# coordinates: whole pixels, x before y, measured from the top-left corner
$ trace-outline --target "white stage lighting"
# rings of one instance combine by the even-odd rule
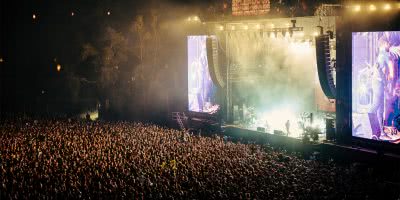
[[[353,7],[353,11],[357,12],[361,11],[361,6],[360,5],[356,5]]]
[[[385,10],[391,10],[391,8],[392,8],[390,4],[385,4],[383,8]]]
[[[294,35],[298,37],[304,37],[305,35],[303,31],[299,32],[295,32]]]
[[[371,11],[375,11],[376,10],[376,6],[372,4],[369,6],[369,10]]]

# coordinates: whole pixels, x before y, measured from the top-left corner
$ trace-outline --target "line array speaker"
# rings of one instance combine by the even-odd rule
[[[207,39],[206,45],[207,49],[207,57],[208,61],[209,71],[211,78],[215,84],[221,88],[225,88],[225,79],[226,79],[223,75],[222,70],[219,64],[218,51],[218,41],[216,36],[208,36]]]
[[[323,91],[326,96],[330,99],[335,99],[336,95],[336,87],[334,81],[332,70],[331,61],[330,48],[329,39],[329,35],[319,35],[321,36],[316,37],[316,49],[317,65],[320,84]]]

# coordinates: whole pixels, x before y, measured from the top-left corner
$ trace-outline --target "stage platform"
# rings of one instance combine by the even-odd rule
[[[225,135],[232,138],[232,140],[240,141],[246,143],[268,144],[275,148],[280,148],[285,149],[288,151],[303,153],[305,155],[312,155],[316,153],[320,155],[322,159],[333,159],[337,161],[349,162],[353,162],[380,163],[378,164],[388,163],[400,165],[400,154],[389,152],[378,151],[374,149],[363,148],[353,145],[339,145],[333,142],[323,141],[325,142],[317,142],[305,143],[300,139],[280,135],[272,134],[254,130],[250,130],[238,127],[234,125],[227,125],[223,127]]]

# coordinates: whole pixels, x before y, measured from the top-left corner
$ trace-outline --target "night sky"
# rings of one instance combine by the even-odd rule
[[[168,1],[124,0],[115,1],[111,0],[86,0],[82,1],[76,0],[60,0],[56,1],[44,0],[29,0],[25,1],[1,1],[1,32],[0,55],[2,59],[1,65],[1,96],[0,100],[2,112],[13,112],[23,111],[35,104],[39,104],[45,100],[49,102],[62,98],[66,95],[65,86],[69,84],[65,74],[71,73],[87,75],[91,70],[85,72],[80,59],[83,43],[96,43],[107,26],[123,32],[129,28],[129,24],[134,20],[136,15],[140,14],[147,15],[151,9],[157,9],[163,19],[167,18],[171,19],[190,14],[207,14],[206,8],[212,5],[216,5],[230,1],[204,0],[172,0]],[[297,1],[285,1],[294,6]],[[183,13],[176,12],[174,8],[179,8]],[[57,65],[61,66],[60,72],[57,71]]]
[[[79,63],[82,45],[88,42],[95,42],[105,27],[112,27],[119,30],[124,30],[137,14],[146,14],[152,8],[160,9],[164,6],[182,6],[205,5],[206,1],[184,1],[180,0],[170,1],[157,1],[133,0],[119,1],[105,0],[101,1],[95,0],[76,1],[65,0],[61,1],[39,0],[31,1],[1,1],[1,48],[0,55],[3,60],[1,64],[1,99],[2,111],[7,110],[19,109],[23,103],[29,105],[45,94],[48,99],[60,95],[59,87],[66,83],[62,81],[63,72],[72,70],[76,71]],[[61,64],[61,72],[57,72],[57,64]]]

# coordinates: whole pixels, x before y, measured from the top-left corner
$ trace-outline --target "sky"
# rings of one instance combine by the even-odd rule
[[[29,104],[47,95],[48,99],[52,95],[57,97],[63,92],[58,90],[66,83],[64,75],[57,71],[57,65],[61,66],[62,70],[75,66],[79,61],[83,44],[95,41],[106,27],[112,27],[121,31],[125,30],[137,14],[147,14],[151,7],[158,9],[164,17],[168,17],[172,19],[180,14],[184,15],[190,13],[197,14],[202,11],[204,12],[209,5],[222,2],[226,0],[166,0],[162,1],[154,0],[59,0],[25,0],[23,1],[0,1],[0,8],[0,30],[1,85],[1,102],[2,108],[12,105]],[[298,1],[288,0],[293,4]]]
[[[3,110],[10,105],[29,104],[44,96],[50,96],[50,90],[54,96],[60,95],[57,91],[63,85],[63,74],[57,72],[57,65],[60,65],[62,69],[66,69],[72,65],[76,65],[80,57],[82,46],[85,43],[91,42],[100,37],[100,33],[108,26],[122,31],[127,28],[137,14],[146,14],[151,8],[168,9],[179,7],[190,7],[198,5],[205,5],[210,1],[190,0],[192,1],[174,0],[167,1],[123,0],[118,1],[108,0],[87,0],[83,1],[75,0],[25,0],[23,1],[1,1],[0,23],[1,28],[0,35],[1,83],[1,96],[0,100]],[[170,10],[172,16],[176,15]]]

